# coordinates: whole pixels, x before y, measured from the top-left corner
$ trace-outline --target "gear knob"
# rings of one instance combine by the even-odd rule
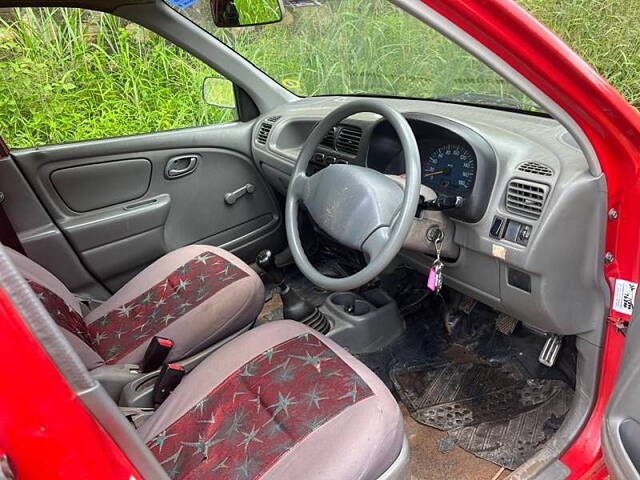
[[[283,270],[276,266],[275,261],[275,257],[271,250],[262,250],[257,256],[256,260],[256,264],[264,271],[267,276],[273,283],[277,285],[282,285],[284,278]]]

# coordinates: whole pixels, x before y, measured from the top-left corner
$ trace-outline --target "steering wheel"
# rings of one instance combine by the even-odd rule
[[[299,155],[288,189],[285,208],[285,221],[287,238],[295,262],[302,274],[319,287],[333,291],[345,291],[357,288],[371,281],[383,271],[400,251],[412,225],[419,200],[420,188],[420,158],[415,136],[407,121],[401,114],[381,101],[369,99],[358,99],[340,106],[319,122],[308,138]],[[310,176],[306,175],[307,167],[319,144],[332,127],[347,117],[360,112],[372,112],[381,115],[392,125],[398,135],[403,149],[406,175],[404,188],[397,182],[380,172],[359,166],[339,164],[329,166]],[[363,252],[368,261],[367,266],[350,277],[334,278],[323,275],[310,263],[302,247],[298,227],[298,215],[299,203],[303,203],[311,217],[321,230],[342,245]]]

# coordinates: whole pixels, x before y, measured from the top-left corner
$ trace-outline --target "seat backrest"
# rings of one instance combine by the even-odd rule
[[[91,341],[87,327],[83,319],[79,301],[67,288],[61,281],[45,269],[27,257],[9,248],[5,248],[11,260],[29,284],[43,304],[52,318],[61,328],[65,336],[85,364],[88,369],[96,368],[104,363],[103,359],[96,353],[91,345]]]

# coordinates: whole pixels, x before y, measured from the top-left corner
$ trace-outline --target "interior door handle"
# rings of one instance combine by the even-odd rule
[[[172,179],[182,177],[191,173],[195,170],[198,164],[199,157],[196,155],[186,155],[184,156],[174,157],[168,160],[165,169],[165,178]]]

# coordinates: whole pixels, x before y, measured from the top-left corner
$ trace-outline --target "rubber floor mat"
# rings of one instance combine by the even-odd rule
[[[512,470],[518,467],[534,454],[558,429],[570,406],[573,392],[567,384],[560,380],[527,378],[515,363],[508,362],[498,367],[475,363],[427,365],[393,368],[390,373],[393,384],[410,414],[417,422],[446,431],[451,439],[462,448],[480,457]]]

